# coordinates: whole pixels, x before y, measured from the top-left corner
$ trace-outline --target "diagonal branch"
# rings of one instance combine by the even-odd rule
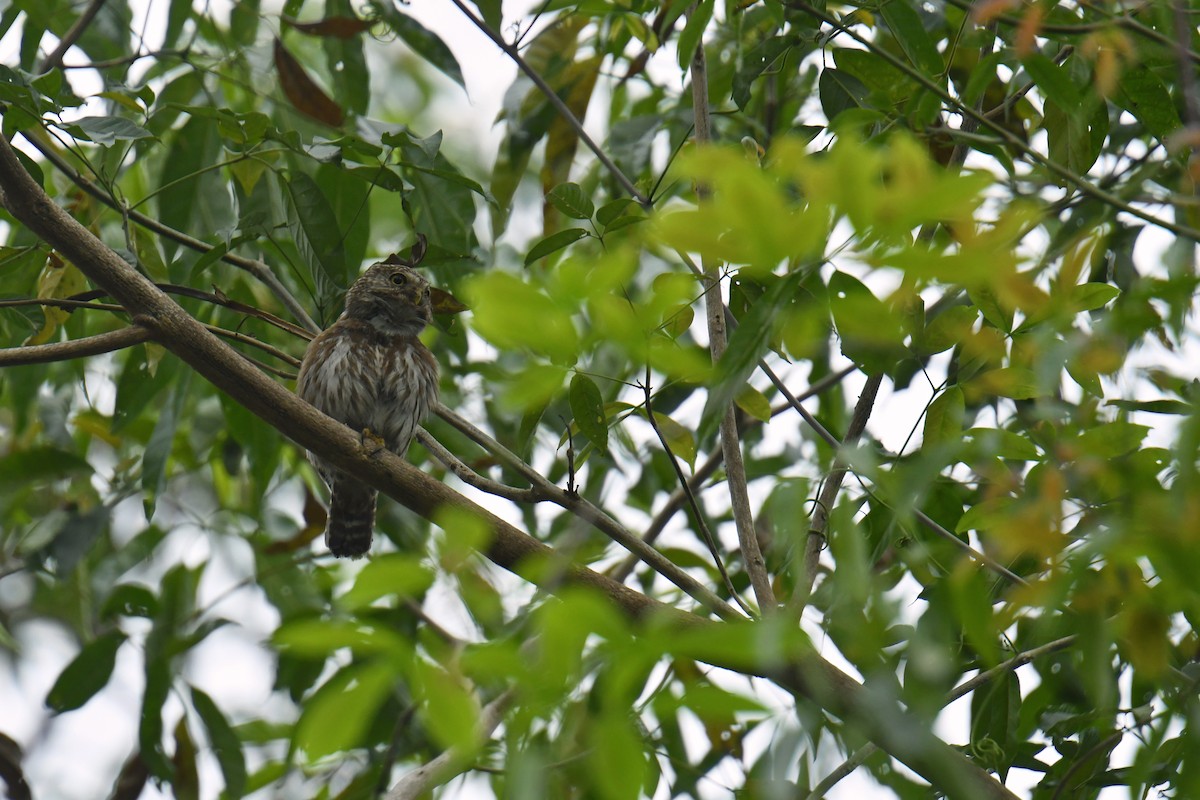
[[[60,67],[62,59],[66,53],[79,39],[100,11],[106,0],[92,0],[59,41],[54,50],[45,57],[39,65],[38,72],[44,74]]]
[[[0,136],[0,194],[8,211],[34,234],[57,248],[94,282],[130,311],[135,321],[150,328],[165,347],[236,402],[324,460],[387,494],[426,519],[440,519],[444,508],[455,508],[480,520],[491,536],[482,554],[498,565],[540,586],[548,582],[542,564],[555,557],[555,551],[392,454],[363,447],[360,434],[331,419],[255,369],[57,205],[25,171],[6,139]],[[550,591],[569,585],[593,589],[634,622],[649,625],[658,642],[671,632],[693,632],[677,647],[710,665],[769,679],[797,696],[807,698],[852,726],[908,767],[951,796],[989,800],[1017,800],[1014,795],[956,749],[940,739],[885,694],[864,687],[809,648],[780,651],[774,644],[782,638],[763,631],[772,647],[735,649],[705,646],[703,642],[718,641],[732,625],[763,624],[713,622],[664,604],[577,564],[567,564],[551,576]]]
[[[526,74],[580,139],[592,152],[606,169],[629,195],[644,208],[648,210],[652,207],[651,201],[640,193],[629,179],[612,160],[595,142],[585,130],[582,123],[548,83],[524,60],[516,46],[509,43],[498,33],[492,29],[460,0],[452,0],[455,6],[483,33]]]
[[[431,790],[464,771],[469,764],[469,757],[453,746],[425,764],[406,774],[385,796],[385,800],[415,800],[428,794]],[[484,740],[489,738],[502,721],[515,693],[510,688],[490,702],[479,713],[478,735]]]
[[[813,513],[811,527],[808,533],[803,558],[802,573],[792,605],[798,611],[802,611],[815,581],[820,553],[827,539],[826,533],[829,515],[848,470],[844,449],[853,446],[861,436],[872,411],[876,397],[882,381],[882,374],[878,373],[868,377],[839,450],[835,455],[833,467],[825,482]]]

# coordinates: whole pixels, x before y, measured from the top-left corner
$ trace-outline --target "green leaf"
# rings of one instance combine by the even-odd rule
[[[451,674],[441,667],[424,660],[414,662],[414,691],[422,700],[422,716],[434,741],[442,748],[468,749],[477,746],[479,709],[477,700],[461,679]]]
[[[967,385],[967,393],[974,398],[981,395],[994,395],[1021,400],[1045,396],[1049,393],[1040,387],[1036,377],[1031,370],[1023,367],[1006,367],[985,372],[971,379]]]
[[[351,611],[366,608],[380,599],[393,597],[419,599],[433,583],[434,573],[418,554],[394,553],[373,558],[357,575],[353,585],[339,600],[339,605]]]
[[[395,670],[384,660],[375,660],[364,664],[355,664],[342,669],[317,690],[304,706],[296,726],[294,743],[303,753],[310,764],[326,757],[362,745],[366,733],[395,682]]]
[[[596,383],[588,376],[578,372],[572,377],[568,396],[570,405],[575,421],[579,428],[598,450],[607,453],[609,430],[602,395]]]
[[[168,661],[148,657],[145,664],[145,689],[143,695],[138,737],[141,758],[145,763],[150,774],[165,782],[170,780],[173,773],[172,765],[166,756],[162,740],[164,731],[162,711],[169,694],[171,683],[171,675]]]
[[[588,235],[588,231],[581,228],[568,228],[554,233],[541,239],[529,250],[524,262],[525,266],[530,265],[541,258],[564,248],[574,242]]]
[[[986,768],[997,772],[999,779],[1003,781],[1018,754],[1020,712],[1021,698],[1018,674],[1014,671],[1005,671],[995,679],[987,682],[972,693],[970,747],[973,758]]]
[[[984,531],[994,528],[997,523],[1007,518],[1009,509],[1017,502],[1012,498],[1007,496],[998,496],[980,502],[970,508],[961,516],[954,529],[956,533],[963,533],[972,530]]]
[[[123,117],[109,116],[88,116],[76,120],[71,124],[81,129],[88,139],[102,146],[112,146],[117,140],[130,141],[153,137],[153,133]]]
[[[867,99],[870,91],[859,79],[846,71],[833,68],[827,68],[821,71],[819,82],[819,93],[822,109],[828,119],[832,122],[837,116],[846,111],[861,108],[868,108]]]
[[[565,183],[557,185],[547,193],[546,198],[551,205],[565,215],[574,219],[586,220],[591,218],[595,212],[594,205],[581,186],[575,183]]]
[[[348,648],[358,654],[393,654],[399,657],[411,651],[411,647],[401,636],[387,629],[343,620],[319,619],[299,619],[285,624],[276,631],[272,638],[275,645],[293,655],[317,658],[323,658],[342,648]]]
[[[1128,411],[1139,411],[1149,413],[1181,415],[1187,415],[1195,412],[1195,407],[1191,404],[1176,400],[1161,399],[1146,401],[1124,400],[1109,400],[1106,404]]]
[[[841,350],[845,356],[863,365],[867,372],[888,372],[904,355],[904,330],[899,316],[857,279],[838,270],[830,277],[828,288],[830,310],[841,341]]]
[[[225,796],[237,799],[243,795],[247,778],[246,768],[241,741],[219,708],[209,695],[194,687],[189,687],[193,706],[205,726],[210,744],[219,764],[225,783]]]
[[[702,413],[698,436],[705,441],[719,423],[729,405],[743,389],[760,360],[770,347],[772,338],[781,317],[779,310],[791,300],[806,274],[798,270],[779,280],[753,304],[729,339],[728,347],[716,366],[715,376]]]
[[[1145,65],[1127,65],[1121,71],[1113,101],[1128,111],[1144,125],[1148,131],[1160,140],[1164,140],[1182,125],[1175,103],[1168,88],[1157,74]]]
[[[771,418],[771,406],[765,395],[754,387],[747,384],[734,398],[736,405],[746,413],[761,422],[768,422]]]
[[[135,348],[126,359],[117,382],[116,399],[111,430],[113,434],[120,433],[144,411],[155,408],[154,400],[160,392],[174,383],[179,373],[180,363],[173,355],[161,357],[153,364],[148,360],[147,346]],[[157,348],[155,355],[161,356],[162,350]]]
[[[336,306],[336,300],[349,286],[352,276],[342,249],[342,236],[333,209],[315,180],[304,172],[296,172],[285,184],[291,202],[289,206],[289,224],[295,244],[305,261],[318,293],[318,302],[322,308],[331,309]]]
[[[701,45],[704,34],[713,15],[715,0],[702,0],[691,10],[684,28],[678,39],[677,53],[679,66],[685,73],[689,71],[691,63],[697,47]]]
[[[667,415],[655,411],[653,415],[655,423],[674,456],[681,458],[688,463],[690,468],[694,469],[697,452],[695,440],[691,431]]]
[[[1070,305],[1073,310],[1080,311],[1091,311],[1102,307],[1120,295],[1121,291],[1115,286],[1105,283],[1091,282],[1073,287],[1070,297]]]
[[[1125,454],[1138,448],[1150,430],[1149,426],[1136,424],[1121,420],[1100,424],[1083,432],[1072,442],[1072,446],[1089,455],[1101,458],[1111,458]]]
[[[60,713],[80,708],[107,684],[113,670],[117,651],[127,638],[119,631],[112,631],[89,642],[61,673],[45,699],[46,706],[56,713]]]
[[[411,17],[399,11],[390,0],[380,0],[371,4],[381,15],[393,32],[415,52],[448,77],[465,89],[465,84],[461,69],[452,51],[438,36]]]
[[[1039,52],[1033,52],[1023,58],[1021,62],[1026,71],[1044,95],[1069,115],[1080,116],[1083,110],[1082,101],[1086,94],[1086,88],[1077,85],[1071,78],[1066,68],[1054,63],[1051,59]]]
[[[184,406],[188,398],[192,372],[187,369],[173,387],[161,409],[153,431],[144,449],[142,468],[142,487],[145,492],[144,502],[148,518],[152,516],[156,498],[162,491],[165,484],[167,463],[170,457],[177,427],[183,415]]]
[[[932,447],[945,443],[962,441],[963,425],[965,414],[965,397],[961,388],[957,385],[949,387],[934,399],[927,409],[924,426],[922,447]]]
[[[998,457],[1004,459],[1023,461],[1034,461],[1040,458],[1039,450],[1028,438],[1012,431],[990,428],[972,428],[965,433],[972,440],[975,452],[979,458],[987,458]]]
[[[978,310],[970,306],[953,306],[940,313],[930,321],[915,343],[917,351],[922,355],[933,355],[949,349],[964,340],[972,330],[979,316]]]
[[[884,0],[879,7],[884,20],[910,61],[922,71],[926,77],[936,80],[941,79],[944,68],[943,60],[934,41],[930,36],[913,4],[905,0]]]

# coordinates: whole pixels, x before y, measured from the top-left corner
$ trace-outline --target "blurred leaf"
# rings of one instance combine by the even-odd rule
[[[747,385],[735,396],[734,401],[741,410],[761,422],[768,422],[771,417],[771,409],[770,404],[765,395],[752,386]]]
[[[779,307],[789,302],[805,276],[804,272],[798,270],[781,279],[777,279],[769,290],[756,301],[730,337],[726,351],[716,366],[716,373],[702,413],[698,436],[703,441],[715,430],[729,405],[742,390],[768,349],[779,318]]]
[[[225,783],[225,796],[236,798],[243,796],[247,776],[241,742],[223,714],[209,695],[194,687],[189,687],[193,706],[204,724],[210,744],[219,764]]]
[[[317,36],[345,39],[354,37],[370,29],[373,21],[344,16],[332,16],[312,22],[301,22],[284,14],[280,19],[286,26],[306,34]]]
[[[114,668],[117,650],[127,639],[120,631],[111,631],[89,642],[64,669],[47,695],[45,701],[46,706],[56,713],[60,713],[80,708],[107,684]]]
[[[330,309],[335,306],[335,301],[348,288],[353,276],[342,249],[342,234],[332,208],[315,180],[305,173],[297,172],[285,184],[291,202],[289,206],[289,223],[296,246],[304,258],[310,274],[318,292],[318,302],[322,308]]]
[[[373,558],[357,575],[353,585],[339,600],[340,605],[351,610],[363,609],[384,598],[410,599],[419,600],[433,583],[434,573],[419,555],[396,553]]]
[[[274,61],[278,78],[284,94],[295,109],[307,117],[335,128],[340,127],[345,117],[343,109],[333,100],[315,83],[301,64],[284,46],[278,38],[274,41]]]
[[[962,441],[965,412],[965,400],[963,390],[957,386],[951,386],[936,397],[929,406],[926,412],[923,436],[923,447],[932,447],[949,442],[957,442]]]
[[[390,0],[373,0],[370,4],[398,37],[415,52],[448,77],[465,89],[465,84],[460,66],[452,52],[436,34],[426,28],[410,16],[401,12]]]
[[[110,146],[119,141],[131,141],[154,136],[151,132],[127,119],[122,117],[110,116],[90,116],[80,118],[73,121],[72,126],[79,128],[86,137],[97,144],[104,146]]]
[[[187,727],[187,716],[182,716],[177,722],[174,734],[174,750],[171,761],[173,771],[172,788],[174,797],[178,800],[199,800],[199,777],[196,764],[196,746]]]
[[[579,428],[598,450],[607,453],[609,432],[603,399],[599,389],[593,380],[586,375],[577,372],[572,378],[569,391],[569,402],[575,421]]]
[[[685,26],[679,37],[677,46],[678,56],[678,65],[683,72],[688,72],[696,50],[701,44],[704,33],[708,26],[713,14],[715,4],[714,0],[701,0],[690,8]]]
[[[305,703],[295,729],[294,744],[302,752],[309,763],[359,746],[370,724],[375,718],[395,679],[393,668],[384,661],[375,661],[343,667]]]
[[[433,664],[423,660],[417,660],[414,664],[414,688],[422,700],[422,710],[425,723],[438,746],[442,748],[457,747],[469,750],[478,745],[478,727],[479,707],[476,698],[462,679]]]
[[[694,471],[697,452],[696,441],[691,431],[670,417],[655,411],[654,416],[654,422],[663,436],[674,457],[682,458]]]

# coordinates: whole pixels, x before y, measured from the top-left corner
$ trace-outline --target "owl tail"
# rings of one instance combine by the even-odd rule
[[[376,491],[356,480],[348,478],[335,479],[331,488],[331,497],[326,535],[326,544],[334,556],[357,558],[366,554],[370,550],[375,516]]]

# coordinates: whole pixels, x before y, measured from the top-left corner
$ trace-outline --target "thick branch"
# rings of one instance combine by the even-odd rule
[[[31,231],[55,247],[93,281],[129,310],[136,320],[154,331],[157,340],[220,390],[306,449],[387,494],[427,519],[436,519],[443,507],[454,507],[479,519],[492,534],[484,554],[496,564],[535,583],[546,581],[546,571],[539,566],[556,557],[554,551],[389,452],[364,449],[360,434],[326,416],[255,369],[58,206],[24,170],[8,142],[0,136],[0,191],[8,211]],[[907,766],[953,797],[1016,800],[1014,795],[885,696],[860,685],[810,649],[774,664],[755,648],[734,653],[719,648],[705,654],[702,660],[715,666],[770,679],[847,721]],[[669,630],[697,630],[702,640],[720,640],[728,623],[710,622],[657,601],[583,567],[569,563],[554,573],[551,590],[564,583],[593,588],[632,619]]]
[[[150,331],[143,327],[136,325],[80,339],[48,344],[0,349],[0,367],[24,365],[78,359],[114,351],[146,342],[152,338]]]

